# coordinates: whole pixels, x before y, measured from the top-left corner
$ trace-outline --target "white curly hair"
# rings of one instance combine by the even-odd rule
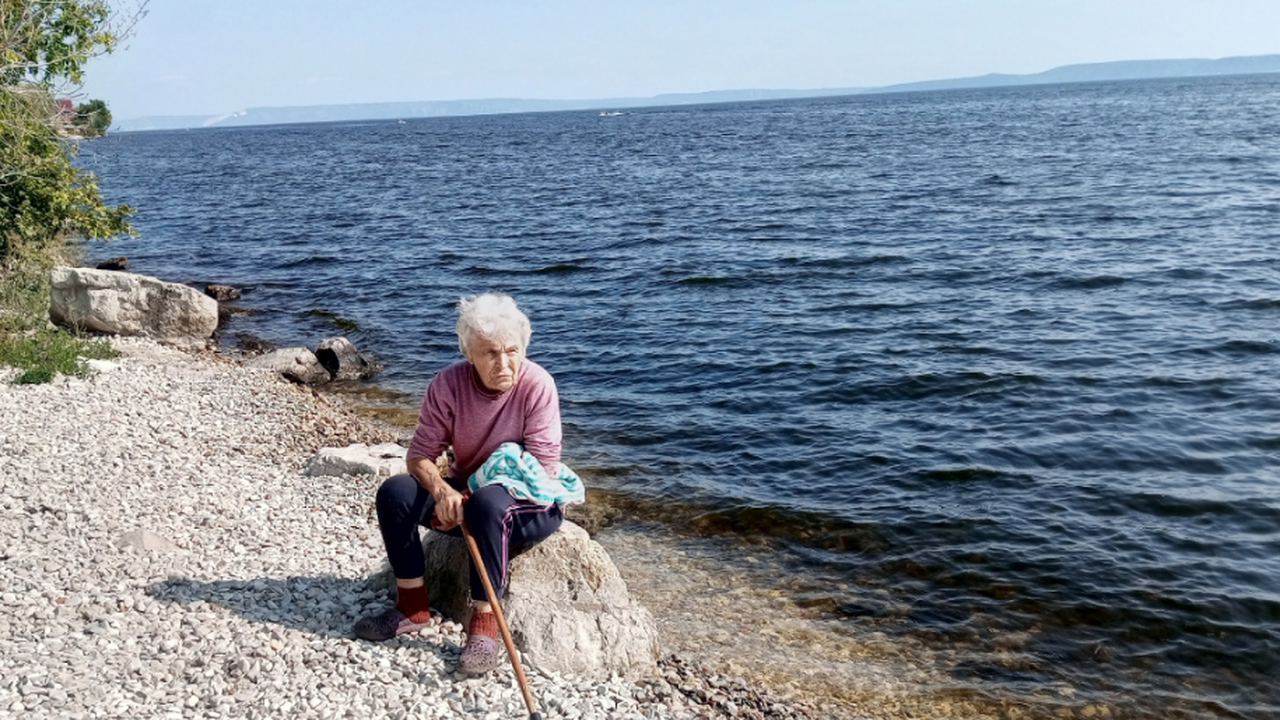
[[[531,323],[528,318],[519,308],[513,298],[505,294],[486,293],[460,299],[457,305],[458,314],[457,327],[459,346],[465,357],[472,342],[479,337],[500,342],[517,342],[523,352],[527,347],[532,333]]]

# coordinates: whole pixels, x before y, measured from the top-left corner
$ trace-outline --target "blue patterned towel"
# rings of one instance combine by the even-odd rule
[[[585,499],[583,485],[578,475],[561,462],[556,477],[551,478],[539,461],[515,442],[508,442],[500,445],[468,480],[468,486],[472,492],[491,484],[502,484],[516,499],[530,501],[544,506],[553,504],[564,506],[583,503]]]

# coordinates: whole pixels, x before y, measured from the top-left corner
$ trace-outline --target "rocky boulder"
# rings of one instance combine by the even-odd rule
[[[331,375],[320,363],[312,351],[304,347],[292,347],[274,350],[247,360],[243,363],[247,367],[271,370],[294,382],[305,384],[317,384],[329,381]]]
[[[205,293],[217,301],[222,302],[236,300],[241,298],[241,293],[239,289],[227,285],[210,283],[205,285]]]
[[[580,527],[566,520],[559,531],[511,560],[507,593],[502,606],[514,640],[524,661],[547,671],[572,674],[594,680],[604,680],[614,673],[633,679],[654,673],[660,650],[656,625],[649,611],[631,597],[622,578],[604,550]],[[423,544],[426,556],[428,591],[432,604],[457,622],[467,622],[470,610],[468,552],[462,539],[432,531],[425,533]]]
[[[128,270],[129,262],[127,256],[117,256],[103,261],[97,264],[96,268],[102,270],[124,271]]]
[[[319,361],[329,372],[334,380],[363,380],[371,377],[384,368],[372,354],[359,352],[355,346],[345,337],[332,337],[321,341],[316,349],[315,354]]]
[[[115,271],[84,268],[56,267],[51,271],[51,293],[50,318],[54,323],[72,328],[125,336],[145,336],[166,344],[187,348],[203,348],[218,325],[218,303],[195,289],[182,284],[165,282],[153,277]]]
[[[343,448],[322,448],[307,462],[304,472],[309,476],[331,476],[354,475],[388,476],[408,472],[405,461],[407,449],[395,443],[386,443],[372,446],[361,443],[356,443]]]

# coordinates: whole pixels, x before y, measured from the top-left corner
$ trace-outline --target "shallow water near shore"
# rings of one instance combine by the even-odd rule
[[[554,373],[562,395],[567,461],[587,478],[610,521],[599,534],[639,593],[702,656],[796,687],[819,686],[886,715],[1028,717],[1275,717],[1280,711],[1280,501],[1280,381],[1275,374],[1280,287],[1274,259],[1280,233],[1280,76],[1256,76],[909,94],[644,110],[612,117],[575,113],[124,134],[84,143],[81,162],[99,174],[108,200],[137,206],[140,237],[90,248],[97,256],[128,254],[133,270],[177,281],[229,283],[247,291],[221,339],[249,333],[281,345],[308,345],[340,331],[387,363],[376,405],[408,415],[433,372],[458,357],[451,309],[458,296],[489,289],[513,293],[535,322],[531,356]],[[708,600],[718,618],[701,634],[685,599]],[[766,610],[743,631],[728,620]]]

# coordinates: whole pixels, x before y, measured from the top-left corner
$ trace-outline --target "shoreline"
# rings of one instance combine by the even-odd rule
[[[826,718],[926,718],[1049,717],[1053,712],[982,695],[981,691],[960,691],[945,673],[918,663],[935,660],[933,651],[873,630],[859,633],[798,599],[797,585],[786,579],[794,571],[768,549],[733,535],[678,532],[663,512],[650,510],[639,519],[628,514],[638,500],[619,490],[593,487],[589,470],[582,471],[589,503],[570,509],[567,517],[585,528],[609,553],[633,595],[652,611],[659,626],[664,656],[672,656],[722,675],[741,678],[786,700],[806,704],[812,700],[823,704]],[[340,407],[345,407],[409,444],[417,412],[387,401],[407,394],[379,387],[374,379],[325,384],[312,388],[313,393]],[[724,559],[742,554],[747,559],[727,565]]]
[[[386,603],[384,559],[372,509],[375,478],[304,478],[301,467],[318,447],[394,439],[350,409],[215,353],[188,354],[134,338],[111,338],[121,358],[95,364],[96,375],[87,379],[61,377],[48,385],[14,386],[9,368],[0,369],[1,548],[0,559],[0,717],[35,712],[79,717],[184,715],[214,717],[293,713],[311,717],[448,717],[463,712],[506,717],[526,714],[508,666],[475,680],[452,673],[463,634],[453,622],[377,645],[352,638],[354,619]],[[742,700],[737,717],[869,718],[839,703],[778,697],[686,662],[678,655],[664,658],[661,677],[639,682],[584,683],[532,669],[529,680],[549,717],[728,717],[723,695]]]

